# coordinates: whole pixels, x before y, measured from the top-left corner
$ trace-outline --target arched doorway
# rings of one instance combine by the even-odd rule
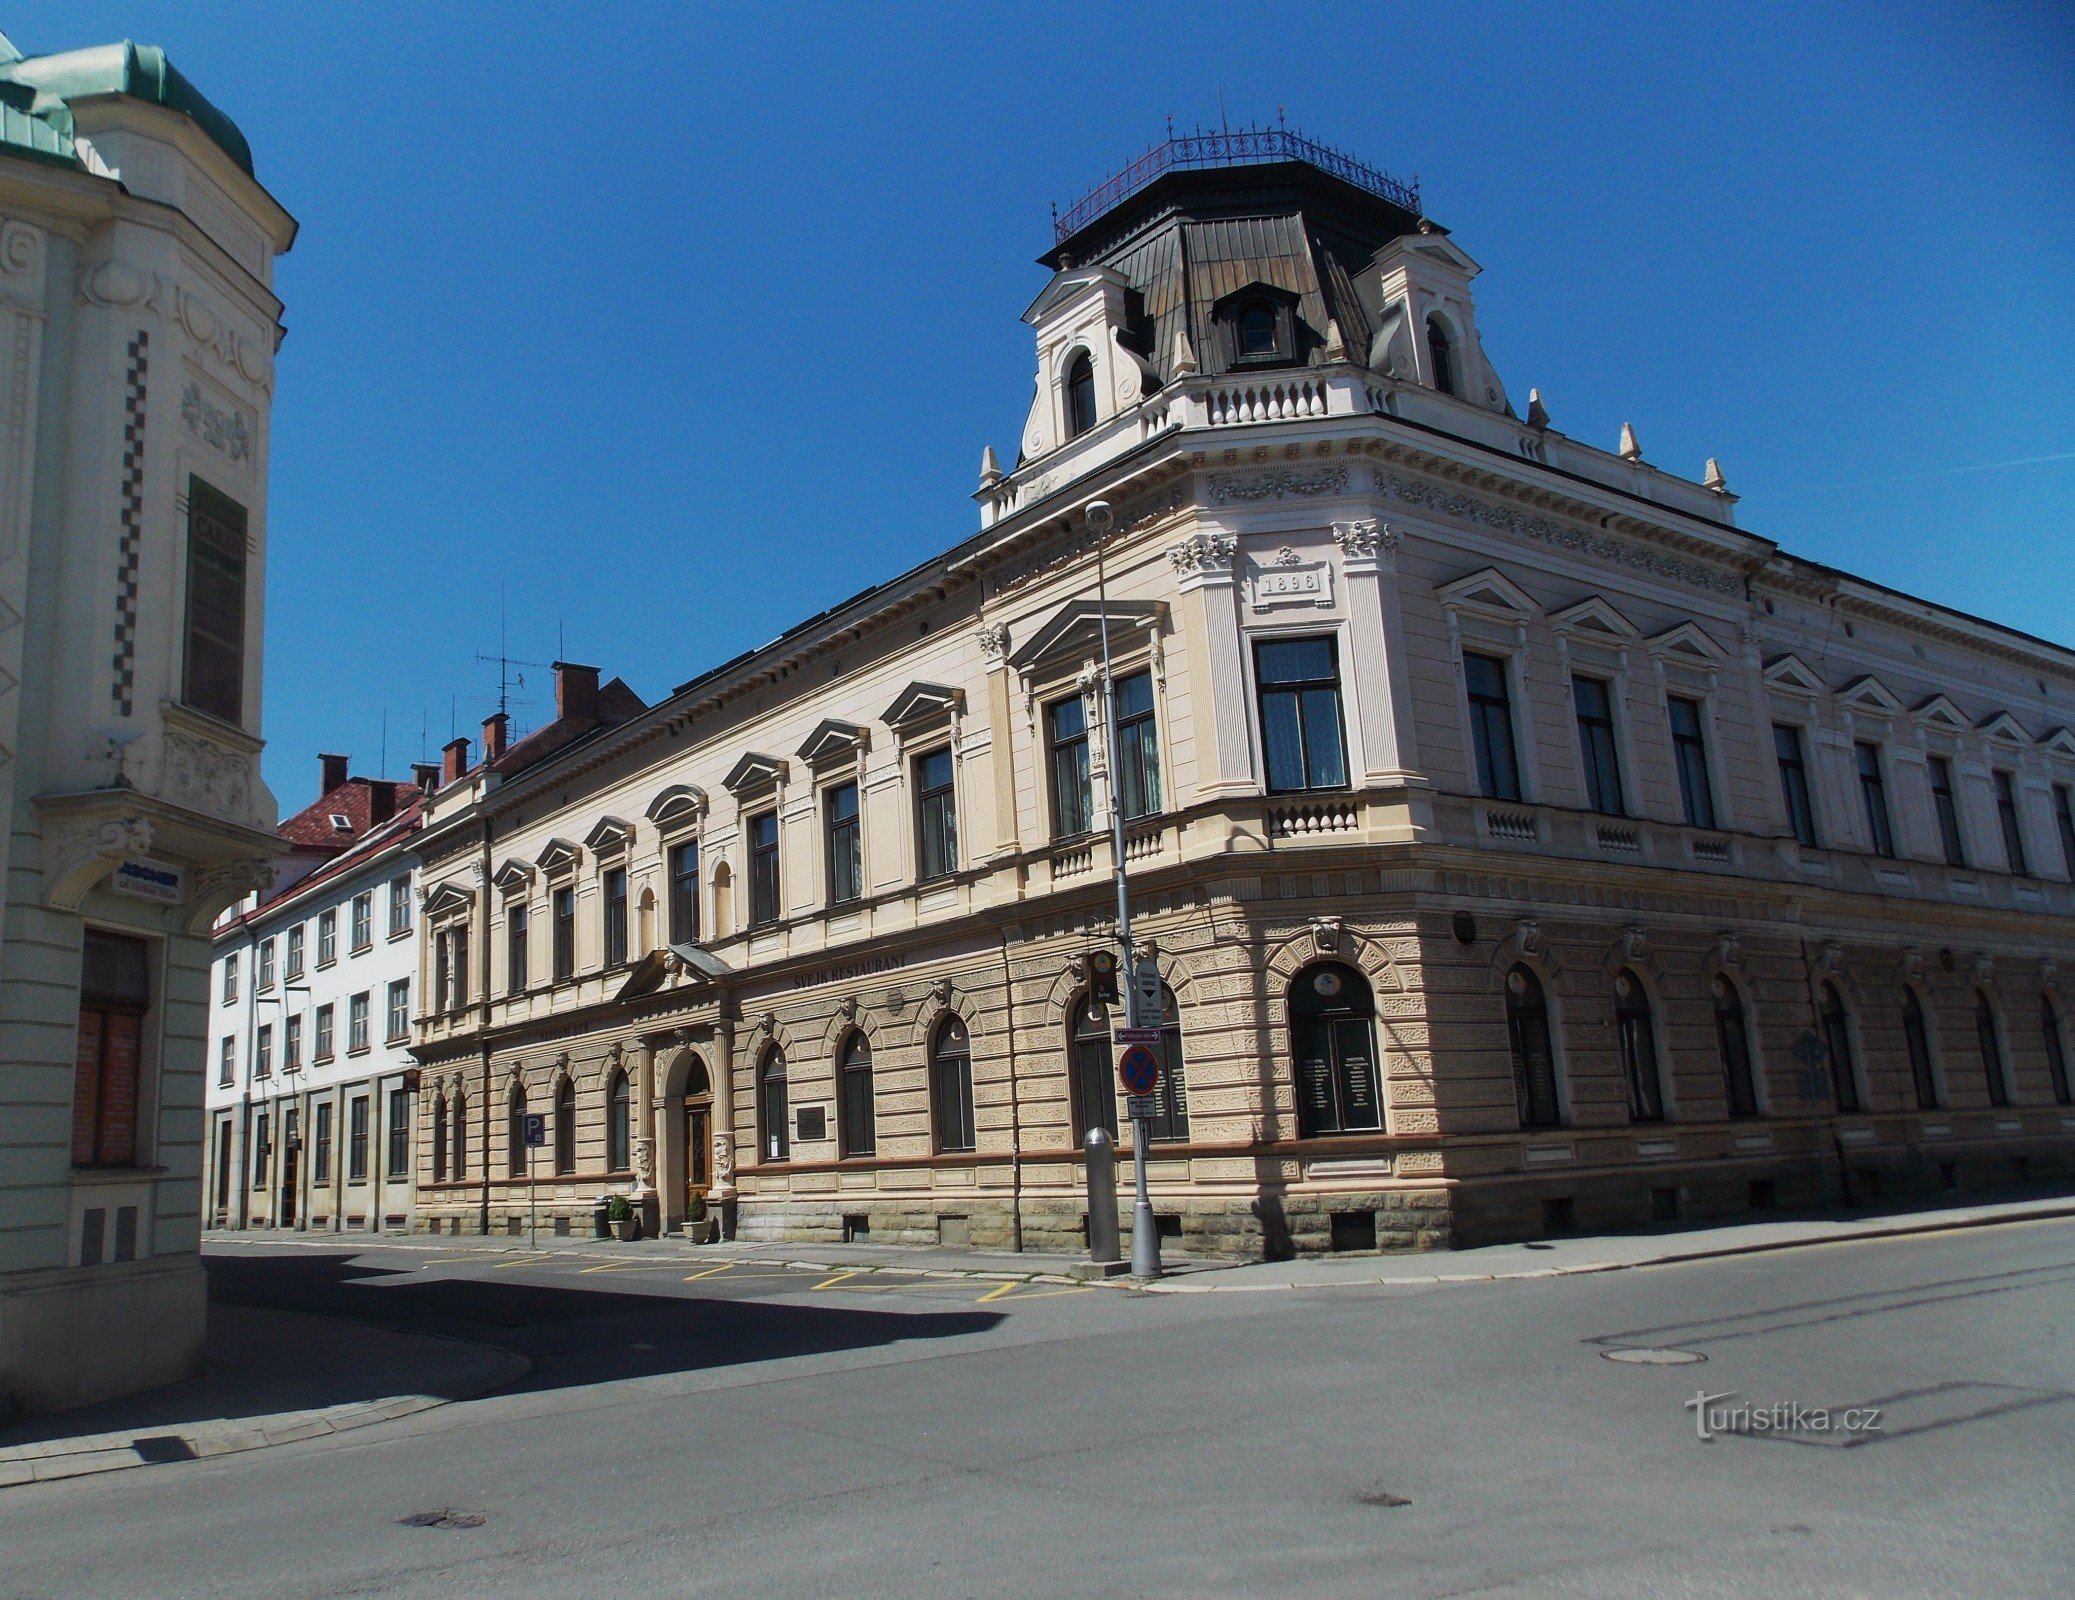
[[[1348,965],[1328,962],[1304,969],[1291,985],[1287,1004],[1295,1059],[1296,1103],[1300,1136],[1306,1137],[1382,1130],[1383,1126],[1371,987],[1363,975]]]
[[[686,1214],[688,1218],[703,1212],[707,1195],[712,1185],[712,1091],[707,1071],[700,1058],[693,1054],[688,1060],[682,1098],[683,1171],[685,1187]]]

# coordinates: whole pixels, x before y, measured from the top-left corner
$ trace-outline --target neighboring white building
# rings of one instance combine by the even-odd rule
[[[271,398],[282,311],[271,276],[297,225],[257,181],[246,139],[153,48],[126,43],[26,59],[0,36],[0,547],[0,1173],[0,1411],[54,1409],[185,1377],[200,1366],[206,1306],[199,1217],[208,928],[223,908],[270,878],[277,808],[258,771]]]
[[[210,986],[211,1052],[204,1214],[206,1226],[323,1230],[409,1228],[412,1211],[412,1126],[417,1069],[409,1050],[417,954],[414,939],[417,862],[413,850],[424,794],[418,785],[347,776],[347,757],[324,755],[322,794],[279,830],[292,850],[280,886],[246,901],[217,924]]]

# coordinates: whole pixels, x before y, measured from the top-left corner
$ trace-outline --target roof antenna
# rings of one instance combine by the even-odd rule
[[[1225,135],[1229,138],[1230,131],[1223,87],[1220,83],[1219,92],[1221,127]]]
[[[387,729],[387,711],[385,706],[382,711],[380,750],[380,755],[378,767],[378,777],[386,781],[387,768],[386,753]]]

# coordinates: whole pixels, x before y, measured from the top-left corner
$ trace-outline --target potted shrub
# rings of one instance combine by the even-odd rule
[[[707,1204],[703,1195],[690,1197],[684,1222],[684,1233],[692,1243],[709,1243],[711,1226]]]
[[[626,1241],[633,1238],[636,1221],[634,1210],[625,1195],[615,1194],[608,1198],[606,1206],[606,1220],[612,1236],[615,1240]]]

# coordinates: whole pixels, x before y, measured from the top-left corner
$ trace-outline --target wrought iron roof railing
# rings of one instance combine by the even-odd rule
[[[1054,208],[1055,242],[1063,242],[1104,212],[1171,170],[1245,165],[1294,160],[1307,163],[1415,214],[1422,214],[1418,180],[1406,184],[1348,154],[1314,140],[1297,131],[1280,125],[1172,136],[1087,193],[1063,213]]]

